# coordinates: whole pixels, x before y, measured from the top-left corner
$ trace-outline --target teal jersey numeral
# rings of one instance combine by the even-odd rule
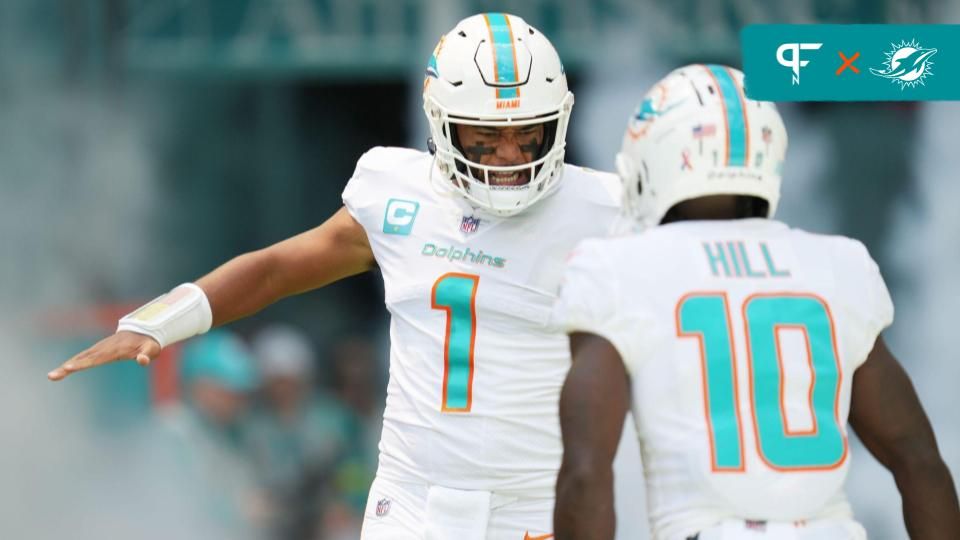
[[[441,411],[446,412],[470,412],[472,404],[472,387],[474,372],[474,355],[476,332],[476,311],[475,300],[479,279],[477,275],[449,273],[440,277],[434,284],[431,297],[432,309],[442,310],[446,312],[446,327],[444,345],[444,367]]]
[[[832,320],[828,305],[817,296],[798,294],[753,295],[744,302],[742,310],[747,346],[752,414],[758,452],[762,460],[773,469],[787,471],[830,469],[840,465],[846,457],[847,443],[838,420],[838,405],[841,376]],[[704,293],[685,296],[677,305],[678,336],[700,339],[705,407],[711,446],[713,471],[744,471],[743,439],[737,395],[736,357],[732,343],[732,323],[725,293]],[[785,377],[778,333],[780,329],[798,329],[805,337],[812,378],[807,398],[814,425],[811,429],[800,431],[790,429],[784,407]]]
[[[730,332],[726,295],[691,295],[682,300],[678,308],[679,335],[696,337],[700,340],[701,364],[704,380],[704,394],[711,448],[713,471],[743,471],[744,465],[740,418],[737,402],[737,385],[732,338]]]
[[[751,367],[753,386],[752,396],[760,454],[768,465],[776,469],[789,469],[830,468],[840,463],[846,455],[846,442],[837,421],[837,412],[840,384],[840,368],[833,336],[833,326],[826,304],[818,298],[811,296],[758,296],[746,299],[743,308],[749,345],[748,360]],[[804,333],[812,375],[812,387],[808,395],[813,421],[813,429],[801,432],[789,430],[782,407],[783,384],[782,361],[777,335],[778,328],[796,328]]]

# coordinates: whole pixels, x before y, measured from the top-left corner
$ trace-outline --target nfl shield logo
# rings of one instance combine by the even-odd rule
[[[381,517],[385,516],[390,510],[391,501],[387,498],[383,498],[377,502],[376,511],[376,516]]]
[[[479,217],[468,216],[464,216],[461,223],[460,228],[461,231],[468,234],[476,232],[478,229],[481,221]]]

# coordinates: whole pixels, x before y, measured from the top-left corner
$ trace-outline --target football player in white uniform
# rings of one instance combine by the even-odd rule
[[[570,359],[565,335],[549,331],[549,317],[567,254],[582,238],[605,234],[618,217],[620,188],[616,176],[564,164],[567,125],[573,102],[559,57],[546,37],[514,15],[487,13],[465,19],[441,39],[428,63],[423,93],[424,109],[431,128],[431,153],[401,148],[374,148],[362,156],[343,194],[344,208],[317,228],[267,248],[237,257],[193,284],[186,284],[121,320],[120,330],[50,373],[51,378],[131,356],[146,365],[166,344],[251,314],[281,298],[313,289],[377,266],[383,275],[386,305],[391,315],[390,373],[377,476],[370,493],[363,529],[363,539],[542,539],[550,537],[555,479],[562,451],[556,402]]]
[[[912,538],[960,539],[960,512],[951,476],[941,458],[930,425],[907,376],[879,334],[893,319],[893,305],[877,267],[861,243],[845,237],[810,234],[771,219],[777,206],[787,135],[774,104],[746,99],[741,72],[717,65],[692,65],[674,71],[650,90],[628,127],[617,163],[623,184],[625,209],[650,229],[630,236],[583,241],[569,261],[554,318],[569,333],[574,363],[562,390],[560,414],[565,451],[557,486],[556,539],[611,539],[614,528],[611,464],[627,409],[632,407],[640,441],[654,539],[865,539],[865,530],[854,520],[842,486],[850,463],[847,421],[875,457],[893,473],[903,499],[904,517]]]

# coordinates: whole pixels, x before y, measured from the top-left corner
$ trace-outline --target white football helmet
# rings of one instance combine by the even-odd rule
[[[647,227],[659,224],[670,208],[682,201],[704,196],[727,194],[755,196],[768,202],[767,218],[774,215],[779,198],[782,166],[787,146],[787,133],[774,103],[747,99],[743,89],[743,74],[738,70],[722,65],[689,65],[673,71],[650,90],[629,120],[621,151],[616,158],[617,170],[622,180],[624,211]]]
[[[560,180],[564,160],[566,131],[573,101],[558,54],[545,36],[516,16],[502,13],[486,13],[464,19],[450,32],[442,37],[429,61],[423,88],[424,109],[429,123],[438,168],[471,203],[495,215],[508,216],[521,212],[547,195]],[[516,127],[542,123],[545,127],[541,149],[532,162],[514,166],[489,166],[467,159],[458,145],[454,124],[502,127]],[[490,173],[507,173],[528,171],[529,182],[523,185],[499,186],[491,183]]]

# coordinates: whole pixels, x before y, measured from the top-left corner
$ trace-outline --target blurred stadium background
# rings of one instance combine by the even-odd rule
[[[959,22],[959,2],[683,0],[674,1],[587,0],[2,0],[0,12],[0,335],[4,348],[0,462],[0,537],[12,539],[111,538],[355,538],[367,484],[373,472],[386,365],[386,318],[378,275],[365,275],[276,305],[222,333],[171,351],[148,371],[127,363],[84,374],[57,385],[46,382],[46,371],[112,329],[118,314],[232,257],[317,225],[339,207],[339,195],[361,153],[373,145],[426,146],[420,96],[424,65],[439,35],[472,12],[498,10],[519,14],[546,33],[560,49],[577,99],[567,155],[572,162],[610,171],[624,125],[644,90],[674,66],[694,61],[739,64],[738,29],[749,23]],[[960,153],[956,152],[960,105],[953,103],[783,104],[791,139],[780,217],[795,226],[858,237],[870,247],[890,284],[899,316],[887,339],[906,365],[926,406],[955,479],[960,478],[960,434],[955,393],[960,376],[956,323],[960,292]],[[891,477],[855,442],[849,496],[873,538],[906,538]],[[636,460],[621,458],[618,480],[619,538],[646,538],[642,482]],[[620,457],[636,451],[629,436]]]

